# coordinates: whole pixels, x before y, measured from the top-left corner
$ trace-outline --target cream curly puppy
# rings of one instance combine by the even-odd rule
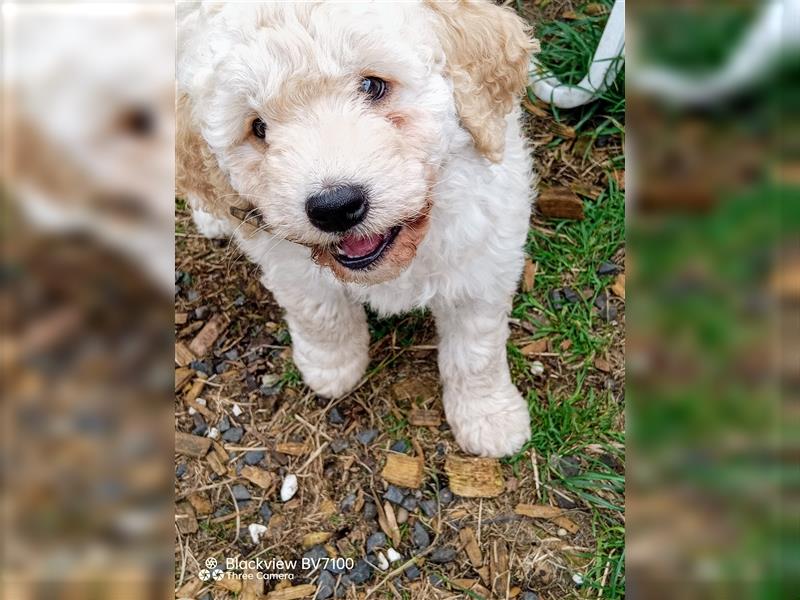
[[[508,315],[523,265],[534,184],[531,154],[520,129],[518,101],[528,78],[529,57],[535,45],[521,19],[510,10],[485,2],[219,3],[183,6],[179,13],[177,193],[189,199],[199,229],[208,236],[230,235],[263,272],[262,281],[284,309],[293,341],[293,357],[307,384],[319,394],[335,398],[353,389],[366,372],[369,340],[364,303],[385,315],[427,306],[435,317],[440,340],[438,357],[446,416],[459,445],[467,452],[487,456],[504,456],[518,451],[530,436],[528,405],[511,381],[507,360]]]

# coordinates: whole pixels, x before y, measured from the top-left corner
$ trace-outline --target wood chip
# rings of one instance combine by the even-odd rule
[[[607,360],[600,358],[596,358],[594,361],[594,367],[600,371],[607,373],[611,372],[612,368],[611,364]]]
[[[599,3],[590,3],[584,7],[583,11],[588,15],[593,16],[597,16],[606,14],[607,10],[605,6]]]
[[[614,170],[611,174],[619,189],[623,191],[625,190],[625,170]]]
[[[198,398],[203,389],[205,385],[205,378],[199,377],[194,380],[191,387],[184,397],[184,400],[189,402],[193,401]]]
[[[288,587],[270,592],[266,595],[267,600],[295,600],[314,596],[316,592],[316,586],[311,584],[305,584],[292,587]]]
[[[565,20],[575,20],[579,19],[579,17],[577,13],[573,10],[569,9],[565,10],[561,13],[561,18]]]
[[[491,596],[491,592],[486,588],[476,579],[456,578],[449,581],[457,588],[467,591],[470,591],[484,598],[488,598]]]
[[[184,312],[176,312],[175,315],[175,324],[178,325],[182,325],[186,323],[188,319],[188,313]]]
[[[530,343],[522,347],[520,351],[524,356],[529,357],[537,355],[543,353],[547,351],[549,342],[547,338],[541,338]]]
[[[206,455],[210,447],[211,443],[211,439],[180,432],[175,432],[175,452],[179,454],[197,457],[202,457]]]
[[[260,575],[257,569],[245,569],[243,573],[241,594],[239,595],[238,600],[262,600],[264,597],[263,593],[264,589],[264,579]]]
[[[564,339],[559,346],[560,350],[564,352],[568,350],[572,347],[572,341],[569,339]]]
[[[495,595],[499,597],[505,597],[506,590],[509,582],[509,563],[507,546],[505,542],[501,540],[494,540],[490,548],[490,568],[491,588]]]
[[[324,499],[320,505],[318,513],[324,518],[330,517],[331,515],[336,514],[337,510],[336,504],[330,499]]]
[[[198,524],[194,508],[187,502],[181,502],[176,506],[175,515],[175,521],[178,529],[181,534],[191,534],[198,531]]]
[[[463,545],[472,566],[477,569],[483,565],[483,557],[479,546],[478,545],[474,532],[471,528],[465,527],[459,533],[459,537]]]
[[[193,353],[183,342],[177,342],[175,345],[175,363],[181,367],[185,367],[198,358]]]
[[[445,470],[448,476],[452,492],[463,497],[496,497],[504,491],[504,483],[499,463],[496,459],[486,458],[467,458],[452,456],[448,456],[445,463]]]
[[[175,593],[177,599],[186,598],[194,598],[199,590],[203,587],[203,582],[198,579],[192,579],[186,583],[178,589]]]
[[[436,384],[430,380],[414,378],[415,379],[405,379],[393,385],[392,389],[395,399],[400,400],[406,399],[415,400],[426,400],[436,395]]]
[[[276,485],[277,479],[275,475],[269,471],[254,466],[246,465],[241,468],[241,476],[261,488],[267,490]]]
[[[416,426],[420,426],[439,427],[441,424],[441,413],[436,410],[431,410],[421,409],[417,407],[413,407],[409,414],[409,424]]]
[[[543,190],[540,194],[536,202],[539,213],[546,218],[568,219],[575,220],[583,220],[584,216],[583,204],[579,197],[572,191],[567,188],[559,187]]]
[[[545,505],[518,504],[515,508],[515,513],[526,517],[544,519],[548,520],[572,533],[576,533],[579,529],[578,525],[565,516],[565,511],[562,509]]]
[[[285,454],[297,457],[302,456],[308,452],[308,448],[305,443],[293,442],[276,443],[276,451]]]
[[[302,546],[305,548],[309,548],[316,545],[325,543],[331,538],[332,534],[329,532],[313,532],[307,534],[303,536],[302,541]]]
[[[175,370],[175,391],[179,391],[194,375],[194,371],[187,367],[181,367]]]
[[[214,344],[226,327],[225,319],[222,314],[217,314],[210,319],[197,334],[189,345],[189,349],[198,357],[203,357],[208,354]]]
[[[207,495],[201,492],[196,492],[189,495],[187,499],[194,509],[196,514],[203,515],[213,513],[213,507]]]
[[[206,460],[211,467],[214,472],[219,476],[223,476],[227,474],[228,470],[225,464],[219,458],[215,453],[211,453],[207,456]]]
[[[531,260],[530,257],[526,257],[522,280],[522,285],[521,287],[523,292],[529,292],[533,290],[535,282],[535,276],[537,272],[538,265]]]
[[[422,483],[424,472],[424,466],[422,461],[417,457],[412,457],[405,454],[393,453],[389,453],[381,475],[388,483],[411,489],[418,489]]]
[[[237,594],[241,592],[242,588],[242,580],[235,577],[234,572],[226,571],[222,579],[214,583],[215,586],[233,592]]]
[[[615,279],[614,283],[610,287],[611,291],[617,296],[624,300],[625,298],[625,286],[626,286],[624,273],[619,273]]]
[[[393,507],[387,500],[384,504],[383,509],[385,516],[386,529],[384,531],[391,539],[395,547],[399,546],[401,542],[401,536]]]

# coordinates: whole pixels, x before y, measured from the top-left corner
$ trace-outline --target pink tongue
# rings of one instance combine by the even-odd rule
[[[364,237],[353,235],[347,235],[340,241],[340,250],[347,256],[353,258],[367,255],[374,251],[380,244],[385,237],[381,235],[372,235]]]

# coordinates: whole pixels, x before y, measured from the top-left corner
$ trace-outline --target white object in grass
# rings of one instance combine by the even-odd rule
[[[282,484],[280,492],[280,497],[283,502],[287,502],[294,496],[298,489],[298,481],[296,475],[292,474],[288,474],[285,478]]]
[[[534,376],[539,376],[543,374],[545,370],[543,363],[539,361],[533,361],[530,368],[531,372]]]
[[[389,547],[386,552],[388,560],[392,563],[396,562],[402,559],[402,555],[398,551],[391,547]]]
[[[572,578],[573,582],[578,586],[581,586],[584,581],[583,576],[577,573],[573,573]]]
[[[239,404],[234,404],[232,410],[233,414],[237,417],[244,413],[243,412],[243,411]]]
[[[624,62],[625,34],[625,0],[616,0],[613,6],[587,74],[577,85],[568,85],[563,83],[536,60],[535,55],[531,62],[530,86],[534,94],[543,101],[564,109],[568,109],[587,104],[602,95],[609,85],[613,83]]]
[[[207,433],[207,437],[211,439],[218,439],[220,435],[220,434],[219,430],[215,427],[211,427],[208,431]]]
[[[382,552],[378,552],[377,557],[377,565],[380,570],[384,571],[388,570],[389,566],[389,562],[386,557]]]
[[[261,524],[257,523],[253,523],[248,526],[248,530],[251,538],[254,544],[258,544],[260,541],[262,535],[267,531],[267,527]]]

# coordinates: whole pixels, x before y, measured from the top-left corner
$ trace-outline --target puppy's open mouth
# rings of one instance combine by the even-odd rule
[[[383,234],[363,236],[349,234],[342,239],[333,254],[335,260],[345,267],[352,270],[363,270],[378,262],[391,247],[401,230],[403,226],[395,226]]]

